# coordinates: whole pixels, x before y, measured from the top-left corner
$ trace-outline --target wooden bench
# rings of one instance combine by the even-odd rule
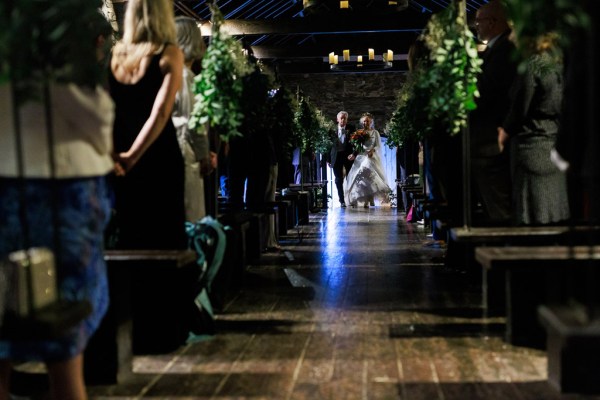
[[[309,223],[309,215],[310,205],[309,192],[305,191],[297,191],[289,190],[286,194],[282,195],[281,199],[287,200],[291,200],[295,206],[296,212],[296,225],[305,225]]]
[[[395,180],[397,189],[397,192],[402,200],[404,211],[407,213],[412,204],[412,198],[411,193],[424,194],[424,187],[415,182],[417,181],[414,177],[409,180],[409,179],[402,180],[398,179]]]
[[[302,185],[298,184],[290,184],[289,189],[294,192],[299,192],[303,191],[307,192],[309,204],[309,209],[312,211],[316,211],[320,209],[327,209],[328,207],[327,187],[328,181],[316,181],[314,182],[307,182]],[[319,190],[321,191],[321,195],[319,200]]]
[[[507,320],[505,334],[506,341],[516,345],[526,345],[536,347],[544,347],[545,334],[537,319],[537,308],[543,304],[562,304],[574,293],[573,288],[584,287],[588,267],[596,268],[600,267],[600,246],[523,246],[521,247],[478,247],[475,251],[475,259],[483,266],[484,270],[492,271],[496,270],[504,273],[504,284]],[[598,282],[586,282],[597,286]]]
[[[483,307],[489,315],[504,315],[504,270],[496,270],[480,269],[475,262],[474,256],[475,248],[483,246],[534,246],[571,245],[577,243],[584,244],[597,239],[600,234],[600,228],[593,226],[556,226],[534,227],[521,226],[523,227],[455,227],[449,229],[448,251],[446,257],[446,266],[463,269],[481,283],[483,299]]]
[[[266,204],[276,206],[278,210],[278,231],[279,235],[287,235],[287,231],[295,226],[294,217],[294,210],[292,210],[293,205],[292,201],[280,199],[273,202],[269,202]]]
[[[590,320],[589,311],[578,305],[560,306],[541,306],[538,310],[540,321],[546,329],[547,335],[548,380],[551,385],[558,390],[565,393],[600,394],[600,356],[600,324],[598,320]]]
[[[265,238],[265,225],[268,224],[268,215],[263,212],[256,212],[247,209],[237,210],[228,211],[220,215],[218,219],[222,224],[230,226],[233,229],[242,232],[243,247],[239,247],[244,253],[244,268],[250,263],[259,261],[264,248]]]
[[[87,384],[111,384],[124,381],[132,372],[132,354],[140,352],[170,352],[184,343],[188,333],[185,321],[180,318],[183,308],[193,297],[192,289],[197,277],[196,256],[195,252],[188,250],[107,250],[104,257],[107,264],[110,302],[108,311],[96,333],[92,337],[85,351],[85,377]]]
[[[548,243],[548,241],[559,241],[569,239],[565,236],[560,236],[575,233],[587,234],[595,228],[587,227],[547,226],[531,227],[523,226],[521,227],[460,227],[452,228],[450,232],[451,239],[457,242],[474,244],[479,245],[486,244],[509,244],[518,242],[521,243],[527,242],[532,244],[543,243]]]

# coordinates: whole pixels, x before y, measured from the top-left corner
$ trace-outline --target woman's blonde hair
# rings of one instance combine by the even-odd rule
[[[371,121],[370,126],[368,127],[364,127],[365,129],[369,129],[374,128],[374,118],[372,114],[368,112],[366,112],[362,114],[360,118],[360,123],[364,125],[365,118],[369,118]]]
[[[157,53],[167,43],[176,44],[176,33],[173,6],[171,0],[129,0],[125,14],[122,40],[115,46],[113,58],[117,57],[118,62],[127,70],[133,70],[139,67],[141,60],[146,56]]]

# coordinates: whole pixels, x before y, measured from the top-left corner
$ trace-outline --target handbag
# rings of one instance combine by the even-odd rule
[[[13,107],[13,116],[15,128],[18,169],[18,178],[20,182],[20,216],[24,234],[24,248],[10,253],[5,259],[0,261],[0,298],[0,339],[34,340],[55,339],[64,336],[78,323],[92,312],[91,304],[87,301],[68,301],[61,299],[58,289],[55,256],[51,249],[44,247],[30,247],[26,214],[26,203],[23,155],[18,107]],[[44,92],[50,166],[50,179],[55,181],[55,173],[53,147],[53,133],[51,116],[49,87],[45,83]],[[57,206],[56,196],[51,196],[54,225],[54,243],[56,248],[60,248],[58,237]],[[13,85],[13,104],[15,104],[15,90]]]

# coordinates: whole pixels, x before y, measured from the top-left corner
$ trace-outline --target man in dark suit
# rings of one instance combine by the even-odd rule
[[[517,66],[513,59],[514,44],[509,38],[510,30],[504,8],[499,0],[492,0],[477,10],[475,22],[478,38],[487,46],[481,55],[483,59],[482,72],[478,79],[479,98],[477,102],[477,108],[470,115],[471,170],[473,188],[484,209],[487,224],[504,225],[510,221],[511,213],[511,193],[509,160],[507,150],[501,151],[498,140],[498,128],[502,123],[509,109],[509,90],[517,72]]]
[[[333,169],[337,191],[342,208],[346,207],[343,186],[344,170],[348,173],[353,164],[353,160],[349,160],[348,156],[353,154],[353,148],[349,138],[355,130],[354,126],[347,124],[348,118],[348,113],[345,111],[340,111],[337,115],[337,120],[338,124],[336,129],[336,133],[330,153],[329,161]]]

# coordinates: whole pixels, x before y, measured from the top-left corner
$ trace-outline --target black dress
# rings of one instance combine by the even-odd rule
[[[122,249],[162,249],[186,247],[184,197],[184,163],[178,144],[174,126],[170,119],[161,133],[143,155],[135,166],[123,177],[115,179],[115,200],[117,236],[116,247]],[[116,106],[113,135],[115,152],[125,152],[129,149],[151,113],[154,102],[164,78],[159,63],[162,54],[155,54],[152,59],[144,76],[136,84],[124,84],[117,81],[111,72],[109,80],[110,92]]]

